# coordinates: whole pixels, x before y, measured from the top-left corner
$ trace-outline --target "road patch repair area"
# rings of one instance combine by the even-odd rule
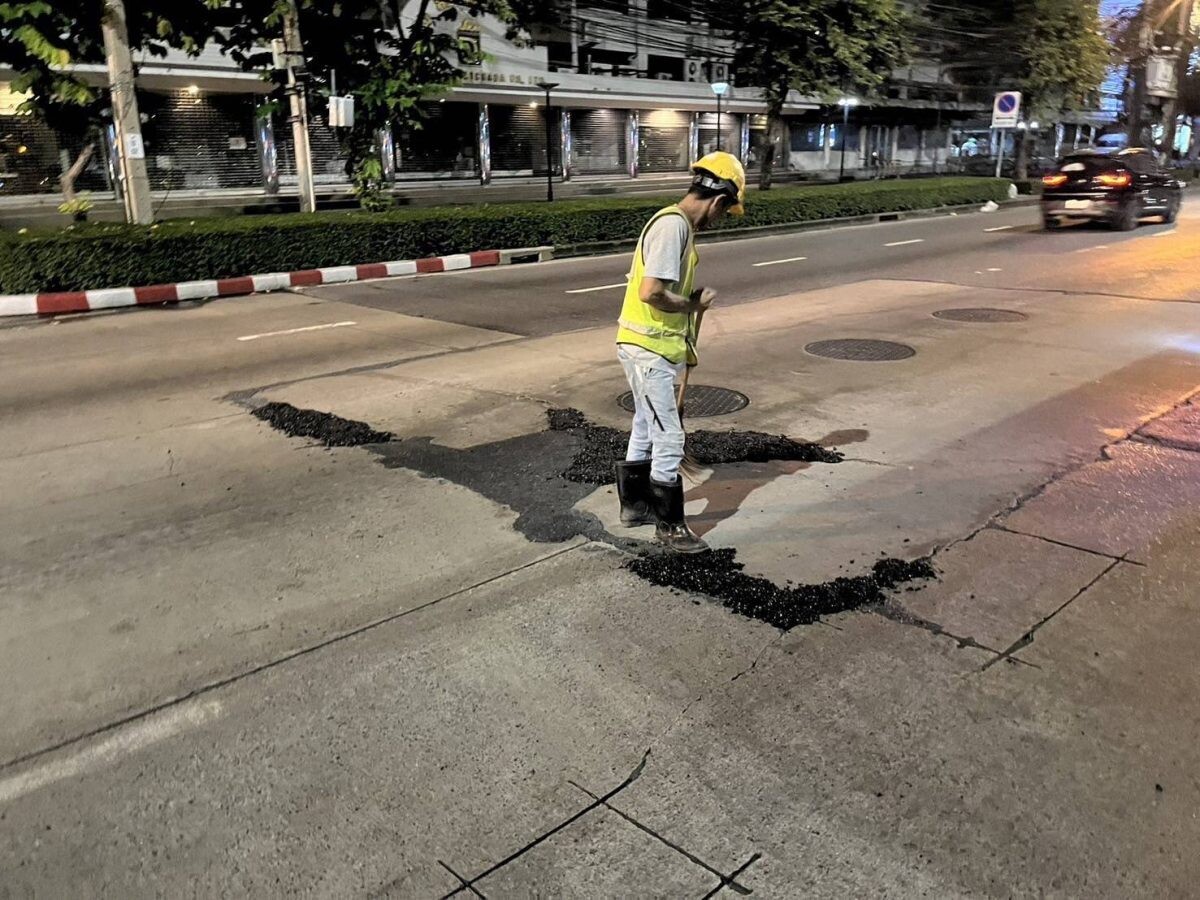
[[[677,557],[658,548],[645,548],[626,568],[651,583],[713,598],[735,612],[785,630],[835,614],[882,602],[886,591],[915,580],[937,576],[929,561],[877,560],[869,575],[839,578],[823,584],[778,587],[767,579],[745,575],[733,549],[711,550],[694,557]],[[551,409],[546,412],[550,427],[542,435],[566,434],[576,443],[569,467],[558,472],[556,455],[526,444],[523,451],[536,464],[516,471],[508,470],[492,447],[484,446],[466,451],[467,460],[457,460],[453,467],[430,465],[427,455],[424,473],[432,476],[451,477],[454,469],[473,467],[481,480],[494,482],[512,475],[514,496],[533,497],[550,481],[549,502],[563,499],[553,488],[553,478],[588,485],[613,484],[615,462],[622,459],[630,433],[590,423],[579,409]],[[688,451],[698,463],[709,466],[745,462],[797,461],[836,464],[843,460],[842,454],[811,443],[759,432],[701,431],[688,434]],[[298,409],[286,403],[272,402],[251,410],[254,416],[290,436],[311,438],[327,447],[368,446],[378,451],[403,440],[361,422],[353,422],[328,413]],[[580,534],[624,544],[628,542],[596,530],[595,524],[576,519]],[[553,540],[565,540],[575,536],[560,530],[553,533]],[[552,516],[567,515],[569,508],[551,511]],[[544,534],[534,530],[526,535],[536,540]],[[400,457],[390,452],[386,457],[394,462]]]

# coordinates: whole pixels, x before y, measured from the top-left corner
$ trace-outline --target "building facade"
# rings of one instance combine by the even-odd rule
[[[732,50],[694,7],[671,0],[577,0],[569,29],[543,29],[528,46],[506,41],[502,23],[486,18],[457,23],[460,35],[478,43],[484,57],[480,65],[467,68],[460,86],[421,105],[421,125],[380,135],[386,172],[399,183],[432,182],[488,183],[546,175],[548,167],[560,179],[620,179],[684,173],[690,161],[717,147],[737,154],[753,173],[767,142],[765,110],[759,91],[728,69]],[[180,55],[140,60],[138,87],[151,187],[162,194],[267,194],[293,191],[297,180],[294,148],[287,119],[261,115],[268,87],[257,74],[241,72],[216,50],[192,58]],[[858,177],[953,169],[964,164],[978,146],[956,130],[981,114],[982,106],[962,101],[931,66],[916,65],[896,73],[886,97],[854,106],[845,125],[839,107],[793,94],[785,109],[786,133],[776,155],[778,173],[817,178],[842,169]],[[0,70],[0,198],[57,193],[59,176],[81,147],[85,135],[56,134],[16,110],[21,98],[12,95]],[[315,182],[331,190],[348,183],[337,132],[327,126],[319,98],[310,98],[310,144]],[[104,195],[120,189],[109,151],[96,156],[78,186]],[[548,141],[542,84],[553,83]],[[711,84],[735,82],[719,103]],[[102,66],[80,68],[102,85]]]

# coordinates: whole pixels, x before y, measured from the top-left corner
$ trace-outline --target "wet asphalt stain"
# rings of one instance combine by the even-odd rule
[[[854,577],[842,577],[826,583],[780,587],[767,579],[746,574],[733,549],[721,549],[689,556],[658,552],[647,552],[625,564],[626,568],[651,583],[694,594],[702,594],[718,600],[732,612],[761,621],[785,631],[801,625],[810,624],[823,617],[883,602],[887,591],[914,580],[937,578],[936,571],[928,560],[907,561],[887,558],[876,562],[870,574]]]
[[[594,485],[566,480],[561,475],[571,464],[577,451],[577,441],[571,433],[550,430],[462,449],[436,445],[428,436],[369,447],[387,467],[413,470],[427,477],[440,478],[466,488],[514,511],[518,515],[513,527],[532,542],[562,542],[580,535],[597,540],[611,540],[601,522],[592,515],[575,510],[574,506],[594,491]],[[630,543],[617,541],[627,548]]]
[[[798,462],[835,464],[843,461],[843,455],[818,444],[752,431],[735,431],[721,432],[700,430],[688,433],[686,449],[696,462],[706,466],[736,463]],[[614,462],[624,458],[630,433],[613,428],[590,423],[580,411],[572,409],[550,409],[548,415],[551,431],[568,433],[578,438],[578,449],[573,460],[563,472],[563,477],[570,481],[595,485],[611,484],[615,481]]]
[[[392,433],[376,431],[364,423],[345,419],[329,413],[297,408],[288,403],[270,402],[251,411],[253,415],[276,429],[294,437],[305,437],[317,439],[328,447],[364,446],[392,441]]]

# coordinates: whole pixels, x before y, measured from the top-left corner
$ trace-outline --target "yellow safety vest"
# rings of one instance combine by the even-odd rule
[[[645,276],[645,261],[643,251],[643,241],[651,226],[660,219],[669,215],[680,215],[688,222],[689,234],[680,280],[673,292],[689,298],[693,290],[694,276],[699,258],[695,246],[695,236],[691,221],[678,206],[671,206],[657,212],[644,228],[636,248],[619,321],[616,343],[634,344],[655,353],[676,364],[686,360],[689,366],[697,363],[695,348],[695,316],[687,313],[671,313],[658,310],[642,300],[640,295],[641,283]]]

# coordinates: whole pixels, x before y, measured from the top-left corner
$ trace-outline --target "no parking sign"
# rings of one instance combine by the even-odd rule
[[[1022,96],[1021,92],[1011,91],[997,93],[994,101],[992,122],[991,127],[995,129],[1011,129],[1016,127],[1019,120]]]

